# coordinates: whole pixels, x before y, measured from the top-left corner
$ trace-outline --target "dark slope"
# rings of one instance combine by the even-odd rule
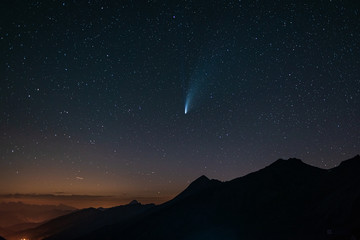
[[[97,217],[89,218],[79,224],[66,229],[63,231],[46,239],[50,240],[73,239],[77,237],[88,233],[105,226],[117,224],[123,224],[130,221],[134,218],[138,217],[139,215],[143,214],[152,209],[155,205],[151,204],[143,205],[137,201],[133,201],[127,205],[111,208],[101,212]]]
[[[101,211],[94,208],[87,208],[89,209],[84,209],[70,213],[70,214],[53,219],[35,228],[31,229],[25,230],[12,236],[11,239],[17,239],[25,237],[31,237],[31,239],[41,239],[58,233],[75,225],[81,224],[81,223],[90,219],[95,219],[100,216]]]
[[[326,228],[331,228],[334,233],[341,235],[346,235],[347,232],[354,232],[360,240],[360,156],[358,155],[353,158],[342,162],[339,166],[330,170],[329,173],[331,177],[328,183],[332,187],[332,191],[327,196],[322,199],[316,212],[322,219],[321,223],[326,224]],[[336,205],[332,203],[337,203]]]
[[[113,239],[119,236],[123,239],[323,239],[350,238],[351,234],[358,235],[359,224],[360,194],[359,189],[360,177],[359,156],[344,162],[338,167],[330,170],[325,170],[310,166],[297,159],[279,160],[267,167],[252,174],[223,183],[218,182],[209,185],[210,181],[206,177],[202,177],[197,180],[175,199],[156,208],[151,212],[136,219],[126,224],[109,226],[84,236],[78,239]]]
[[[90,208],[77,211],[72,213],[52,220],[38,227],[24,231],[12,236],[12,239],[17,239],[25,236],[31,239],[72,239],[88,233],[104,226],[122,222],[130,219],[155,206],[151,204],[143,205],[134,200],[130,204],[108,209],[100,209]]]

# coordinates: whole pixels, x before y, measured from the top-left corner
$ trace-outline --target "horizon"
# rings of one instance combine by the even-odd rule
[[[199,176],[191,181],[187,181],[183,188],[171,194],[163,195],[159,196],[159,192],[149,192],[146,196],[139,194],[127,195],[129,194],[111,195],[81,195],[70,193],[61,192],[53,193],[6,193],[0,194],[0,203],[21,203],[25,204],[43,206],[47,205],[54,206],[64,205],[78,209],[88,208],[92,207],[97,208],[109,208],[128,204],[132,201],[135,200],[143,204],[154,204],[158,205],[166,202],[174,198],[188,187],[194,181],[203,176],[223,182],[231,181],[235,179],[244,177],[250,174],[261,170],[280,160],[284,160],[287,161],[293,159],[298,159],[302,162],[310,166],[313,166],[296,157],[292,157],[287,159],[279,158],[271,163],[264,166],[254,171],[238,177],[226,180],[211,178],[205,175]],[[341,160],[339,165],[343,162],[359,156],[359,153],[350,158]],[[331,168],[318,168],[327,170],[338,167],[337,165]]]

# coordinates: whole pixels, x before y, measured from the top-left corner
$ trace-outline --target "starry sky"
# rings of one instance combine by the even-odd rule
[[[117,203],[136,197],[148,202],[161,202],[172,197],[201,175],[226,181],[262,168],[279,158],[297,157],[309,164],[323,168],[331,168],[360,152],[360,10],[356,1],[336,0],[300,1],[234,0],[124,1],[47,1],[0,1],[0,17],[0,193],[2,197],[22,197],[71,196],[116,198]]]

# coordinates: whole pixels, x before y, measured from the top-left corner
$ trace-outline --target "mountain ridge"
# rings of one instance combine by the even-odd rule
[[[256,239],[287,239],[297,237],[296,239],[349,239],[353,237],[359,238],[360,220],[360,190],[357,183],[360,182],[360,159],[358,155],[353,158],[344,161],[338,166],[328,170],[315,167],[305,163],[299,159],[293,158],[286,160],[280,159],[260,170],[226,182],[211,180],[203,175],[196,179],[182,192],[173,199],[158,206],[152,205],[135,213],[130,209],[145,206],[133,201],[127,205],[112,208],[112,214],[104,215],[100,218],[96,217],[85,226],[92,226],[90,230],[82,228],[81,234],[73,235],[77,226],[46,238],[50,240],[67,239],[85,240],[100,239],[114,239],[121,235],[123,239],[245,239],[251,240]],[[130,217],[121,221],[102,223],[109,218],[121,218],[123,208],[129,209]]]

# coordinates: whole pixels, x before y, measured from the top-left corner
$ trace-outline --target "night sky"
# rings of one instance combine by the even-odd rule
[[[201,175],[226,181],[262,168],[279,158],[297,157],[309,164],[323,168],[331,168],[360,152],[360,11],[356,1],[323,0],[311,1],[216,1],[212,0],[148,1],[47,1],[1,1],[0,6],[0,101],[0,195],[20,193],[24,196],[71,195],[113,196],[119,199],[143,198],[144,202],[161,202],[180,192],[192,181]]]

